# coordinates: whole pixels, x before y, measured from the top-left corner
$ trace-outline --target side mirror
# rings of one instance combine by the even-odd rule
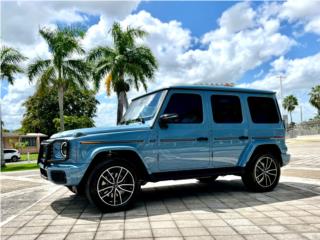
[[[173,120],[178,119],[178,114],[173,113],[171,114],[164,114],[160,116],[159,120],[159,124],[160,128],[166,128],[164,129],[168,128],[168,125],[167,124]]]

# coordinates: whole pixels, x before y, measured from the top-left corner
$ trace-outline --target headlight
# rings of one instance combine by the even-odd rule
[[[53,152],[52,160],[64,160],[68,158],[69,158],[70,146],[69,142],[65,140],[56,140],[58,141],[54,141],[52,147],[52,154]]]
[[[68,156],[68,142],[65,141],[61,143],[60,148],[61,155],[66,159]]]

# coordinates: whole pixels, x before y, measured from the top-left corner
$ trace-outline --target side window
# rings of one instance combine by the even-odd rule
[[[9,153],[9,150],[4,150],[4,153]]]
[[[213,116],[214,121],[217,123],[241,123],[243,119],[242,114],[241,105],[239,97],[235,96],[225,95],[212,95],[211,98],[211,104]]]
[[[248,97],[248,102],[251,118],[254,123],[277,123],[279,122],[279,118],[278,113],[274,99],[269,97]]]
[[[183,94],[177,93],[172,95],[164,112],[164,114],[177,114],[178,118],[169,122],[170,123],[201,123],[203,120],[202,100],[200,95],[196,94]]]

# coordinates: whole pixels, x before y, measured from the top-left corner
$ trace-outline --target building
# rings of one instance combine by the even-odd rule
[[[24,135],[17,133],[9,133],[3,132],[3,137],[4,149],[16,148],[17,143],[27,142],[27,147],[23,148],[24,149],[18,148],[18,150],[22,153],[38,153],[40,146],[41,141],[48,138],[48,136],[44,134],[40,133],[29,133],[25,135]]]

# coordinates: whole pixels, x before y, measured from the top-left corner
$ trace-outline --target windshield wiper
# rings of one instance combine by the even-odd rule
[[[140,117],[138,117],[138,118],[126,120],[127,121],[121,121],[120,124],[126,124],[127,125],[131,123],[140,122],[144,124],[145,122],[144,118]]]

